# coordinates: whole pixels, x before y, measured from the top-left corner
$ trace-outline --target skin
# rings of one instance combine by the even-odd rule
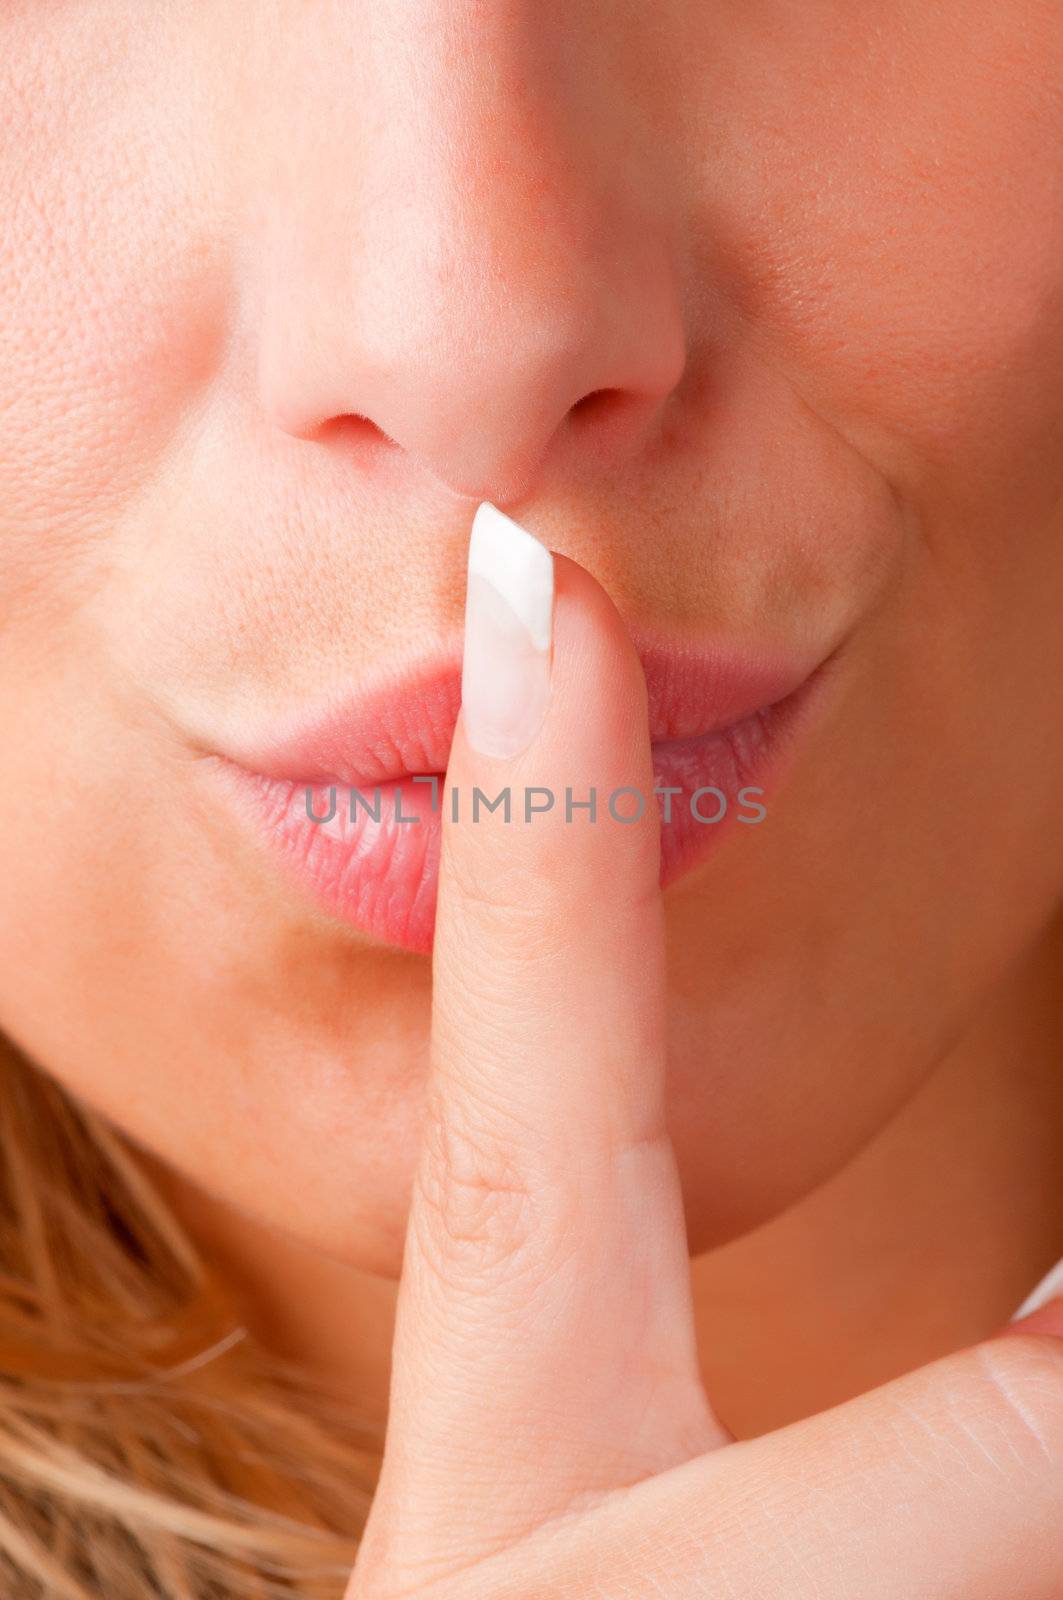
[[[866,4],[546,4],[517,0],[171,6],[149,27],[128,3],[13,4],[0,12],[0,377],[0,724],[7,781],[0,793],[0,1025],[27,1053],[126,1129],[253,1302],[264,1328],[358,1386],[382,1391],[432,1051],[430,964],[337,927],[285,889],[215,803],[204,759],[246,724],[262,725],[460,642],[467,526],[477,501],[492,498],[601,582],[625,627],[835,652],[831,687],[765,827],[741,834],[663,896],[664,1100],[692,1254],[698,1368],[732,1434],[757,1435],[993,1332],[1063,1248],[1060,1142],[1063,629],[1063,18],[1046,0]],[[630,892],[601,864],[600,900]],[[530,1038],[546,1006],[526,1001]]]

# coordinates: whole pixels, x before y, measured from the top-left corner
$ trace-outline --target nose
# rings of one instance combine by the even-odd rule
[[[366,4],[370,24],[358,39],[342,35],[300,46],[298,64],[275,63],[270,77],[277,137],[264,184],[258,257],[257,375],[261,405],[270,420],[297,437],[388,443],[459,495],[505,501],[530,491],[552,451],[597,461],[637,447],[678,382],[685,363],[685,336],[672,248],[672,220],[652,149],[590,32],[580,33],[560,8],[544,41],[543,0],[403,0],[402,6]]]

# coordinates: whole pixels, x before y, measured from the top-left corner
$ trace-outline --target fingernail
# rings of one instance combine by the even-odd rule
[[[1063,1296],[1063,1261],[1060,1261],[1035,1288],[1015,1313],[1011,1320],[1016,1321],[1040,1309],[1055,1297]]]
[[[549,550],[516,522],[485,501],[478,509],[473,520],[469,549],[462,684],[462,717],[466,738],[473,749],[490,756],[514,756],[526,748],[541,725],[549,699],[553,601],[553,559]]]

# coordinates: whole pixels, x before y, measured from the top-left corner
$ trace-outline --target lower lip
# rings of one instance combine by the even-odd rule
[[[404,778],[353,791],[350,785],[300,782],[261,775],[223,759],[217,763],[240,812],[280,862],[283,872],[328,914],[386,944],[418,952],[430,951],[434,927],[443,811],[454,803],[439,774]],[[818,671],[789,696],[722,730],[697,737],[653,742],[652,753],[657,788],[678,790],[661,816],[661,883],[665,886],[698,864],[734,830],[768,824],[770,796],[821,675]],[[598,818],[607,817],[608,795],[598,795]],[[623,815],[632,802],[619,797],[616,809]],[[515,790],[512,803],[519,809],[525,797]],[[458,802],[466,808],[471,797],[461,795]]]

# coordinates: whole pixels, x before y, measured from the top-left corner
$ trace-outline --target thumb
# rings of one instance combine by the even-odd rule
[[[701,1388],[695,1350],[687,1248],[675,1162],[665,1125],[664,937],[659,884],[659,830],[643,674],[637,654],[609,597],[581,567],[554,555],[493,507],[480,508],[470,549],[462,708],[448,766],[433,974],[433,1049],[422,1158],[412,1200],[395,1343],[391,1411],[382,1485],[390,1561],[419,1574],[449,1551],[467,1561],[572,1506],[700,1453],[723,1440]]]

